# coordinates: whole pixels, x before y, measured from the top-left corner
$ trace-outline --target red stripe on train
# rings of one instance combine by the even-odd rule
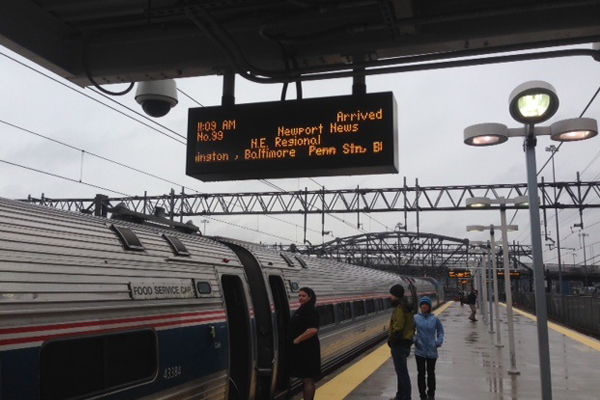
[[[139,325],[127,327],[111,328],[87,331],[40,336],[10,339],[0,340],[0,346],[19,344],[34,342],[42,342],[50,339],[54,339],[73,336],[79,336],[109,332],[128,331],[132,329],[155,328],[170,326],[174,326],[192,323],[196,323],[205,322],[224,322],[226,319],[204,318],[199,319],[180,321],[175,321],[162,323]]]
[[[26,333],[31,332],[52,330],[77,328],[95,326],[110,325],[146,321],[174,318],[181,318],[199,316],[221,316],[225,315],[225,310],[214,310],[212,311],[208,311],[196,313],[174,314],[170,314],[158,316],[129,318],[82,322],[58,324],[41,326],[33,326],[17,328],[10,328],[0,329],[0,335],[5,334]]]

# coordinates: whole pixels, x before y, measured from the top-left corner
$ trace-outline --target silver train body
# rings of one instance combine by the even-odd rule
[[[404,278],[390,273],[278,251],[225,238],[211,238],[177,232],[170,229],[101,218],[0,199],[0,380],[0,400],[142,399],[146,400],[203,399],[253,400],[283,398],[296,382],[287,375],[290,313],[299,307],[296,299],[299,287],[310,286],[317,292],[321,323],[320,334],[323,369],[332,368],[386,336],[390,317],[388,291],[393,284],[403,283],[413,301],[425,293],[437,300],[434,284],[425,280]]]

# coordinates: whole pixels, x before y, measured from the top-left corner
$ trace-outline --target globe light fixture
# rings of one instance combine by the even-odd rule
[[[485,230],[485,227],[482,225],[469,225],[466,227],[467,231],[467,232],[471,232],[476,231],[481,232]]]
[[[482,208],[482,209],[489,208],[491,205],[491,199],[490,199],[486,197],[473,197],[466,200],[466,207],[469,208],[475,209]]]
[[[465,228],[467,228],[467,232],[482,232],[485,230],[497,230],[504,231],[505,229],[509,232],[518,231],[518,225],[505,225],[505,228],[500,225],[486,225],[488,226],[480,225],[469,225]]]
[[[528,197],[524,195],[510,199],[506,199],[502,197],[495,199],[491,199],[487,197],[473,197],[466,199],[465,203],[467,208],[476,209],[485,209],[490,208],[492,204],[498,204],[502,206],[506,206],[508,204],[515,204],[515,206],[520,208],[524,208],[528,207]]]
[[[558,109],[559,103],[558,97],[553,86],[546,82],[540,81],[530,81],[520,85],[512,91],[509,97],[509,110],[511,115],[515,120],[524,124],[534,124],[546,121],[554,115]]]
[[[529,201],[528,196],[524,195],[512,199],[512,201],[516,206],[521,208],[525,208],[529,207]]]
[[[550,126],[551,133],[550,135],[552,140],[564,142],[584,140],[594,137],[598,134],[598,126],[596,120],[589,118],[577,118],[573,119],[562,120],[554,123]]]
[[[464,143],[468,145],[477,146],[487,146],[500,144],[506,142],[508,139],[508,129],[506,125],[497,123],[482,123],[484,124],[479,124],[468,127],[464,130]]]
[[[471,146],[478,146],[480,147],[500,144],[505,142],[512,137],[526,137],[532,133],[535,136],[549,136],[553,140],[561,142],[565,142],[585,140],[597,136],[598,132],[598,125],[596,119],[586,118],[575,118],[555,122],[550,126],[536,126],[530,125],[529,129],[523,128],[508,128],[506,125],[497,123],[485,123],[473,125],[464,129],[464,143]]]

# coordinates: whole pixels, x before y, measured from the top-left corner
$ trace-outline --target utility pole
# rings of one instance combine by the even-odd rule
[[[587,291],[588,283],[588,274],[587,265],[586,248],[585,237],[589,236],[590,235],[583,232],[581,232],[577,235],[582,238],[583,246],[583,254],[584,276],[584,285]]]
[[[556,187],[555,164],[555,153],[558,152],[558,147],[554,145],[547,146],[545,150],[551,152],[553,182],[554,184],[554,195],[555,213],[556,235],[556,242],[558,266],[559,280],[559,293],[563,294],[562,271],[562,263],[561,256],[560,237],[559,225],[558,212],[558,208],[556,207],[558,203]]]

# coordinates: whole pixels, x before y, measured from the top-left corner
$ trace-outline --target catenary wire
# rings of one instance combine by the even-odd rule
[[[600,92],[600,85],[582,112],[580,113],[579,118],[582,118],[589,108]],[[552,159],[558,151],[563,144],[565,142],[561,142],[557,147],[556,151],[551,154],[551,155],[541,168],[539,170],[536,175],[537,177],[542,172]]]
[[[561,243],[564,243],[567,239],[576,234],[578,234],[582,231],[575,231],[571,230],[571,232],[567,234],[563,237],[560,239]],[[600,224],[600,220],[591,224],[586,227],[588,229],[595,226]],[[544,255],[545,254],[549,252],[554,252],[554,249],[550,250],[550,249],[544,251]],[[556,256],[554,257],[549,260],[553,260],[559,257]],[[567,246],[561,246],[561,248],[565,248]],[[588,244],[586,247],[589,246]]]
[[[132,116],[105,103],[104,103],[97,99],[66,84],[55,78],[24,63],[0,51],[0,55],[1,55],[24,67],[45,77],[75,92],[108,108],[118,113],[143,125],[157,132],[162,135],[167,137],[175,141],[185,145],[185,142],[180,141],[179,139],[171,136],[153,126],[146,123],[138,120]],[[156,124],[158,124],[155,121],[149,120]]]
[[[204,105],[199,102],[195,99],[179,88],[177,88],[178,93],[179,92],[192,101],[201,107],[204,107]]]
[[[269,236],[285,240],[285,241],[292,242],[301,243],[298,241],[294,240],[280,236],[261,231],[257,229],[252,228],[241,225],[226,221],[220,220],[217,218],[210,216],[206,215],[205,217],[212,220],[229,225],[248,230],[260,233]]]
[[[15,163],[5,160],[0,159],[0,162],[27,170],[46,175],[65,180],[72,182],[89,186],[99,189],[107,191],[121,195],[129,197],[132,195],[121,192],[96,185],[86,182],[56,174],[41,170]]]
[[[135,110],[130,107],[125,105],[106,95],[100,92],[95,89],[90,88],[89,90],[117,104],[126,109],[130,112],[155,124],[177,136],[182,139],[186,140],[187,138],[183,135],[170,128],[143,114]],[[183,142],[184,146],[187,143]]]
[[[4,124],[23,132],[31,134],[50,141],[79,152],[81,152],[105,161],[128,169],[162,181],[199,193],[201,193],[194,189],[148,172],[146,172],[131,166],[108,158],[83,149],[77,147],[52,138],[44,135],[22,127],[0,119],[0,123]]]

